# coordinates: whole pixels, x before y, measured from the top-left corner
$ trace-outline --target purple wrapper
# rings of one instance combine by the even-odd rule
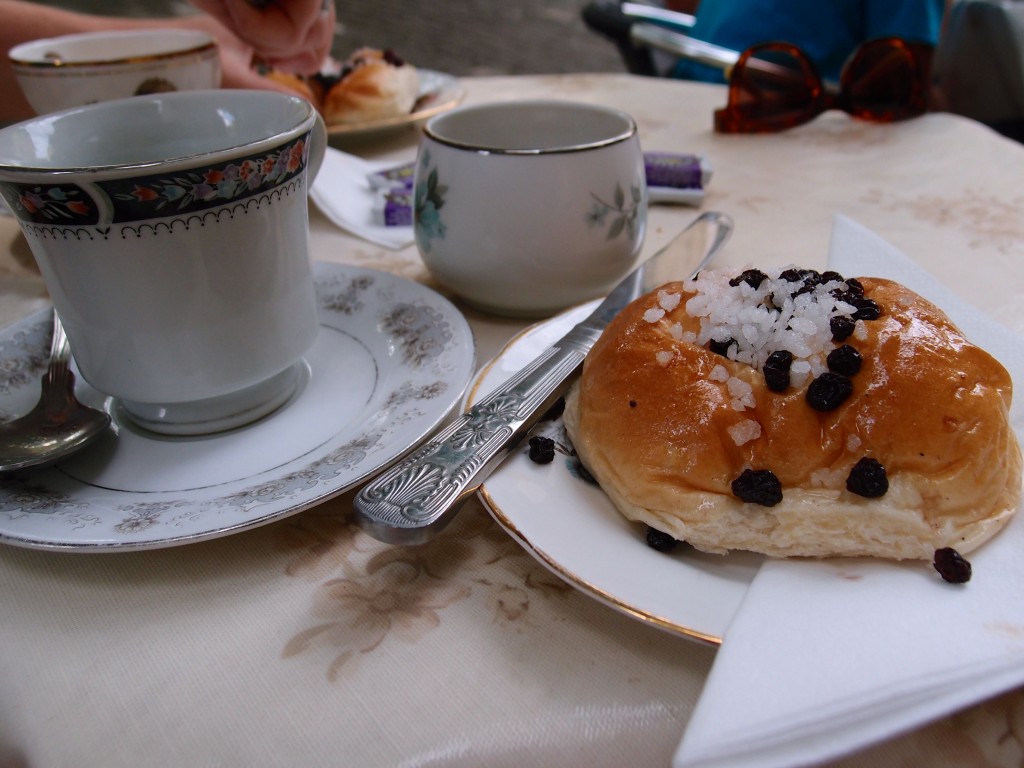
[[[412,195],[410,191],[390,191],[384,195],[383,217],[385,226],[412,226],[413,220]]]
[[[413,162],[409,162],[396,167],[383,170],[369,174],[368,178],[371,188],[384,190],[393,189],[411,189],[413,185],[415,166]]]
[[[646,179],[648,186],[666,187],[681,189],[701,189],[703,185],[703,170],[700,157],[690,154],[654,153],[644,153]]]

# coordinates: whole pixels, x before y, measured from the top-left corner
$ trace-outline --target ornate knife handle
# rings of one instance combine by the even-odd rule
[[[563,338],[413,453],[364,487],[355,498],[354,505],[360,525],[378,539],[395,544],[418,544],[433,538],[453,517],[456,510],[502,460],[512,452],[531,428],[567,388],[570,377],[579,368],[592,341],[586,331],[577,328]]]

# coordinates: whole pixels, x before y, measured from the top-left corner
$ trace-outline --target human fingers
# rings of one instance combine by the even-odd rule
[[[322,0],[273,0],[258,7],[249,0],[192,0],[193,4],[228,26],[241,38],[253,47],[259,57],[278,66],[285,62],[305,72],[315,71],[330,52],[336,17],[333,2]]]

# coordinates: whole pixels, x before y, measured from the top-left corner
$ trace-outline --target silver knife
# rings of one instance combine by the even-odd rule
[[[732,233],[733,222],[725,213],[706,212],[624,279],[591,314],[509,380],[473,406],[418,449],[363,487],[354,500],[357,522],[376,539],[393,544],[420,544],[429,541],[450,522],[461,503],[477,490],[487,476],[507,457],[568,387],[572,377],[608,323],[631,301],[669,281],[692,277],[712,260]]]

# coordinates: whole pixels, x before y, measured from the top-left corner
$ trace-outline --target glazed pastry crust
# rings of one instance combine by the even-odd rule
[[[374,49],[361,49],[352,54],[349,60],[350,71],[324,94],[321,107],[324,118],[329,124],[356,123],[405,115],[412,111],[419,94],[419,77],[416,68],[406,63],[399,65],[388,62],[381,51]]]
[[[882,317],[865,323],[866,338],[847,340],[863,354],[863,367],[853,378],[854,394],[836,410],[819,413],[806,403],[806,385],[780,394],[768,390],[760,371],[676,338],[668,330],[673,323],[697,332],[699,319],[687,315],[684,283],[669,284],[662,290],[684,294],[678,307],[653,324],[643,314],[659,305],[656,292],[636,300],[611,323],[587,357],[581,377],[566,399],[565,426],[583,463],[626,518],[654,527],[709,553],[741,549],[777,556],[871,556],[930,560],[937,548],[952,547],[966,554],[998,532],[1015,512],[1021,497],[1021,450],[1007,418],[1013,389],[1008,372],[992,356],[969,342],[939,309],[900,284],[880,279],[860,278],[866,294],[881,305]],[[772,508],[738,500],[730,486],[745,468],[770,469],[782,484],[783,500]],[[889,490],[882,498],[864,498],[845,489],[851,467],[864,456],[879,460],[888,472]],[[708,377],[720,365],[753,387],[754,408],[735,411],[725,384]],[[727,430],[748,418],[760,424],[761,436],[738,446]]]
[[[268,70],[264,76],[273,81],[290,89],[315,105],[319,104],[319,99],[312,86],[307,80],[300,76],[291,73],[278,70]]]
[[[411,113],[419,97],[419,73],[415,67],[377,49],[361,48],[353,53],[340,67],[344,75],[339,78],[304,77],[274,69],[266,71],[264,76],[289,88],[315,105],[328,124],[354,124],[403,116]]]

